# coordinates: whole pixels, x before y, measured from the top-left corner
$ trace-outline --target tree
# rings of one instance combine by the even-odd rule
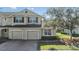
[[[65,26],[61,26],[65,24],[62,23],[64,22],[63,17],[64,11],[63,13],[64,9],[64,8],[59,7],[61,8],[57,7],[55,8],[49,8],[47,12],[47,13],[50,17],[50,20],[52,20],[51,23],[50,27],[51,26],[52,26],[57,29],[61,28],[59,27],[63,28]]]
[[[64,24],[65,22],[65,28],[69,30],[70,30],[71,37],[69,38],[72,39],[73,30],[77,27],[75,26],[78,26],[79,24],[79,19],[78,21],[79,17],[79,14],[78,16],[79,10],[78,8],[66,8],[64,14],[65,19],[66,17]]]
[[[73,29],[77,28],[75,27],[79,25],[79,8],[68,7],[66,8],[62,7],[59,7],[55,8],[49,8],[47,12],[47,13],[50,17],[50,20],[51,18],[53,22],[52,25],[53,26],[55,21],[56,24],[55,24],[58,29],[58,27],[61,28],[70,30],[71,35],[70,39],[72,39],[72,33],[73,35],[72,31],[73,33]]]

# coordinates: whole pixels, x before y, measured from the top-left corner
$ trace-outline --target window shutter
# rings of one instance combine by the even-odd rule
[[[8,30],[4,29],[6,33],[6,31]]]
[[[36,23],[38,23],[38,17],[36,17]]]
[[[6,22],[6,17],[5,20]]]
[[[28,24],[29,22],[29,16],[28,18]]]
[[[22,22],[24,22],[24,17],[22,17]]]
[[[16,20],[14,16],[14,18],[14,23]]]

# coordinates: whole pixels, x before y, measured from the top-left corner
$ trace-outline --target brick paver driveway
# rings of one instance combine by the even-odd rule
[[[38,42],[39,41],[28,40],[30,41],[22,40],[9,40],[11,41],[7,41],[1,44],[0,45],[0,51],[36,51],[37,50]]]

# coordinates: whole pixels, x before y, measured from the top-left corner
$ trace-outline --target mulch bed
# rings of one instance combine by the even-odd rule
[[[64,45],[64,41],[58,40],[41,40],[40,39],[39,44],[51,44],[60,45]]]

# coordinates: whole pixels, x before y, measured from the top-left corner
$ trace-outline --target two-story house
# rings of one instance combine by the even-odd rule
[[[25,9],[25,10],[18,12],[0,12],[0,36],[1,38],[16,39],[22,39],[26,40],[37,39],[41,39],[42,36],[54,36],[55,34],[55,30],[51,27],[44,27],[43,24],[44,17],[41,16],[29,10]]]

